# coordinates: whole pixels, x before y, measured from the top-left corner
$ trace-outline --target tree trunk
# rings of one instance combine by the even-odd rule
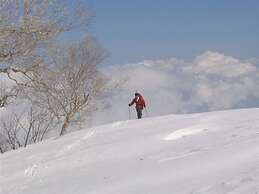
[[[68,127],[70,121],[69,116],[66,116],[65,120],[62,126],[61,133],[60,131],[60,136],[64,135],[66,131],[66,130]]]

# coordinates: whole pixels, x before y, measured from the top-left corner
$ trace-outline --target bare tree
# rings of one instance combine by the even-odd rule
[[[106,53],[94,38],[89,36],[84,39],[79,43],[75,43],[68,47],[58,46],[55,40],[58,36],[77,27],[87,27],[91,20],[91,16],[88,11],[79,0],[74,3],[73,10],[67,0],[0,0],[0,76],[5,76],[12,84],[7,87],[1,85],[0,90],[0,107],[6,107],[13,99],[25,101],[30,109],[25,111],[26,114],[13,113],[11,120],[1,118],[0,129],[0,152],[10,149],[16,149],[23,146],[43,140],[55,126],[59,126],[59,135],[65,134],[69,126],[73,123],[80,120],[79,117],[82,113],[93,111],[96,98],[101,94],[105,85],[105,81],[104,77],[98,70],[98,64],[105,58]]]
[[[59,134],[62,135],[66,132],[68,126],[71,122],[76,120],[77,116],[83,111],[91,111],[96,97],[102,92],[105,86],[105,80],[103,75],[99,71],[97,65],[103,60],[106,55],[106,53],[99,45],[95,39],[91,37],[87,37],[83,41],[68,48],[60,47],[63,49],[55,49],[53,55],[51,68],[47,71],[35,73],[33,77],[34,82],[33,89],[29,88],[26,92],[29,99],[36,104],[43,107],[47,107],[49,112],[61,123],[61,129]]]
[[[45,111],[39,110],[36,108],[31,107],[28,112],[26,118],[25,117],[26,120],[22,122],[19,119],[18,123],[21,130],[23,130],[23,141],[22,146],[25,147],[30,144],[38,142],[43,140],[50,130],[53,130],[54,126],[55,126],[54,119],[50,118],[49,114]]]
[[[24,0],[20,1],[16,0],[0,0],[0,75],[5,74],[16,84],[15,95],[6,94],[0,96],[0,100],[1,106],[5,106],[7,102],[8,98],[16,97],[20,90],[16,86],[23,87],[30,85],[31,81],[31,76],[34,72],[36,70],[46,64],[44,61],[44,48],[46,43],[53,40],[57,36],[74,28],[80,26],[86,26],[91,22],[91,17],[88,10],[86,10],[82,4],[77,4],[73,6],[73,9],[70,9],[68,4],[66,4],[66,0]]]
[[[16,87],[12,85],[13,86],[7,86],[4,82],[3,84],[4,80],[0,80],[1,84],[0,82],[0,108],[5,107],[11,102],[11,100],[16,98],[18,94],[18,92],[17,87]]]
[[[1,119],[0,132],[1,130],[0,137],[0,152],[2,153],[11,149],[16,149],[20,147],[26,147],[27,145],[41,141],[47,136],[50,131],[54,129],[55,125],[54,119],[50,117],[48,113],[43,111],[36,108],[30,107],[29,109],[24,111],[20,113],[12,112],[11,116],[5,119]]]
[[[9,149],[16,149],[20,147],[22,147],[22,143],[19,137],[20,130],[19,125],[20,119],[21,117],[15,114],[14,114],[12,118],[9,120],[8,121],[4,120],[1,121],[2,137],[2,142],[5,141],[9,147]]]
[[[3,133],[0,133],[0,153],[3,153],[9,150],[9,147],[8,142],[4,134],[3,136]]]

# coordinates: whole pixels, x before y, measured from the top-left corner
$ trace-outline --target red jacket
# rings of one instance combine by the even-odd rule
[[[144,98],[140,95],[137,95],[132,101],[129,105],[130,106],[131,106],[135,103],[137,108],[139,108],[144,109],[142,108],[146,107]]]

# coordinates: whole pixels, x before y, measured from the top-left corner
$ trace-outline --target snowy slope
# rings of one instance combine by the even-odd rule
[[[69,134],[61,138],[48,140],[38,144],[32,145],[26,148],[6,153],[0,156],[1,168],[0,178],[1,194],[221,194],[225,193],[232,194],[255,194],[259,192],[259,169],[258,155],[259,143],[259,109],[245,109],[217,112],[182,115],[171,115],[160,117],[137,120],[118,122]]]

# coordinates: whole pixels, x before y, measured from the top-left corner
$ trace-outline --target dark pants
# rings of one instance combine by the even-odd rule
[[[143,108],[141,107],[136,107],[137,115],[138,119],[141,119],[142,117],[142,112]]]

